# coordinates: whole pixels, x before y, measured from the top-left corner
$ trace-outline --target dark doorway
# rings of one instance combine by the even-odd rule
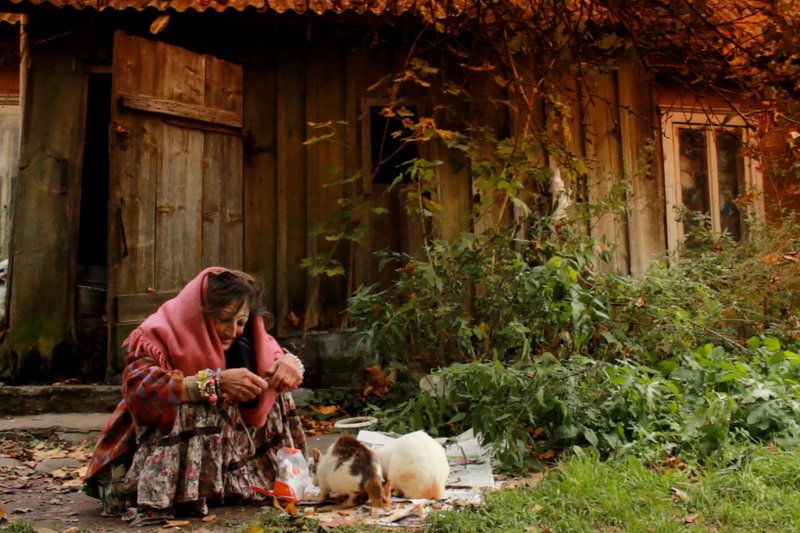
[[[81,195],[76,277],[76,355],[81,379],[94,382],[103,380],[105,376],[108,327],[106,312],[107,288],[109,154],[108,137],[111,103],[111,73],[89,73],[88,83]]]

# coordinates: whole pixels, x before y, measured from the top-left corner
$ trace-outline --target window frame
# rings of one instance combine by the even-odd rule
[[[678,140],[678,128],[687,126],[696,129],[705,129],[706,145],[706,159],[708,167],[709,206],[711,213],[712,229],[716,232],[722,232],[720,215],[719,178],[717,164],[717,141],[715,131],[722,130],[741,129],[743,136],[742,140],[744,144],[751,144],[754,132],[742,117],[730,111],[715,109],[681,108],[661,107],[660,112],[666,209],[665,213],[668,249],[672,251],[677,251],[684,237],[684,225],[675,215],[682,206],[679,168],[680,154],[680,144]],[[754,201],[749,205],[740,211],[743,217],[751,218],[763,215],[764,211],[763,178],[758,160],[743,154],[744,180],[745,194],[754,194]]]

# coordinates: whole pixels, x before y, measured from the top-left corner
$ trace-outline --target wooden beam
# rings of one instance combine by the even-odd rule
[[[119,323],[129,322],[144,319],[157,310],[160,305],[177,295],[178,291],[167,291],[165,292],[132,294],[124,295],[120,295],[116,298],[117,314]]]
[[[188,104],[166,99],[157,98],[143,95],[134,95],[121,92],[118,96],[119,105],[126,108],[139,110],[157,114],[172,116],[195,120],[202,122],[237,128],[241,128],[243,124],[240,114],[227,111],[194,104]]]

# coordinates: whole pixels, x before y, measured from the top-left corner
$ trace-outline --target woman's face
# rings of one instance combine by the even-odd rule
[[[237,301],[233,301],[224,307],[222,312],[217,316],[212,318],[214,327],[224,350],[227,350],[233,344],[234,340],[242,334],[249,317],[249,306],[247,302],[241,303]]]

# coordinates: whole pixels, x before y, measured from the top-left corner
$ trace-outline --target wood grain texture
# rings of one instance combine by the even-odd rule
[[[594,162],[587,183],[589,203],[598,204],[607,198],[615,184],[621,183],[622,177],[622,152],[620,136],[619,115],[617,104],[616,76],[609,73],[593,73],[587,79],[584,101],[585,109],[584,134],[587,157]],[[629,273],[629,257],[627,227],[627,215],[619,211],[602,213],[591,222],[591,234],[597,239],[597,245],[600,249],[613,251],[612,259],[606,267],[625,274]]]
[[[112,106],[110,149],[111,160],[110,193],[109,299],[113,304],[109,354],[114,354],[129,319],[113,314],[119,311],[119,297],[141,297],[144,307],[151,303],[150,313],[157,308],[157,299],[143,296],[154,291],[159,294],[177,291],[204,267],[214,265],[242,268],[243,262],[243,215],[242,138],[238,129],[243,123],[242,72],[240,66],[164,43],[129,36],[116,32],[114,48]]]

